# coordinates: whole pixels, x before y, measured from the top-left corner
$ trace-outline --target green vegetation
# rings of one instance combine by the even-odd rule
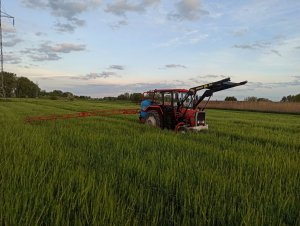
[[[282,99],[281,102],[300,102],[300,93],[296,95],[289,95],[285,97],[285,95]]]
[[[26,97],[37,97],[39,93],[40,89],[37,84],[34,83],[27,78],[25,77],[17,77],[16,74],[7,72],[3,72],[3,81],[5,96],[8,97],[17,97],[21,98]],[[2,81],[2,74],[0,71],[1,83]],[[4,93],[0,93],[1,96]]]
[[[0,221],[2,225],[166,225],[300,225],[300,198],[299,194],[300,182],[300,116],[294,115],[215,110],[207,110],[207,121],[210,128],[208,132],[199,134],[176,134],[170,131],[151,128],[138,123],[136,115],[85,118],[24,124],[22,120],[27,116],[67,113],[100,109],[123,108],[137,108],[139,105],[116,102],[31,100],[16,100],[0,102],[0,155]]]
[[[244,101],[249,102],[272,102],[272,101],[266,98],[258,98],[254,96],[250,96],[252,97],[246,97],[244,100]]]
[[[225,98],[225,101],[237,101],[237,98],[233,96],[229,96]]]

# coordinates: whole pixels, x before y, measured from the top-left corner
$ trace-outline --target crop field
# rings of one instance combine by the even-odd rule
[[[216,109],[220,109],[241,110],[245,110],[262,112],[285,113],[289,113],[300,114],[300,102],[265,102],[259,101],[255,102],[237,101],[210,101],[207,106],[207,108]]]
[[[45,115],[104,109],[127,108],[139,108],[136,104],[114,102],[46,100],[25,99],[27,100],[0,101],[0,225],[178,225],[300,225],[300,115],[295,115],[207,109],[208,132],[199,133],[177,134],[171,131],[152,128],[139,123],[137,115],[119,115],[107,117],[95,117],[39,122],[32,124],[24,124],[23,119],[27,116]]]

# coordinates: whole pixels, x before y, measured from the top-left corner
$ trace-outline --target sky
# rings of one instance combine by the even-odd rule
[[[277,101],[286,96],[300,93],[300,0],[251,0],[247,1],[227,0],[84,0],[2,0],[2,14],[6,13],[15,17],[14,26],[12,20],[2,17],[3,38],[4,70],[30,79],[39,85],[41,89],[49,91],[56,89],[72,92],[77,95],[85,95],[94,97],[115,96],[127,92],[132,93],[161,88],[188,88],[229,77],[233,82],[248,81],[247,85],[234,88],[214,94],[213,100],[221,100],[228,96],[234,96],[241,100],[249,96],[262,97]]]

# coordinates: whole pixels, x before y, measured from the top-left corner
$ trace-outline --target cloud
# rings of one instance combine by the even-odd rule
[[[70,43],[64,43],[60,44],[57,44],[53,46],[51,46],[47,44],[44,44],[41,46],[47,50],[54,52],[63,53],[68,53],[76,51],[82,51],[86,49],[86,46],[81,44],[79,45],[74,44]]]
[[[5,23],[3,23],[2,26],[2,32],[5,33],[16,33],[16,31],[14,27]]]
[[[117,73],[108,71],[103,71],[105,72],[97,73],[90,73],[84,76],[75,76],[69,77],[70,79],[79,80],[93,80],[99,78],[103,78],[105,79],[111,77],[120,77]]]
[[[279,51],[272,48],[276,43],[274,43],[270,41],[256,41],[256,42],[249,44],[236,44],[231,47],[235,48],[249,50],[266,50],[270,52],[268,53],[272,53],[278,56],[282,56],[280,52]],[[280,41],[278,40],[274,39],[276,40],[274,41]]]
[[[111,28],[115,30],[118,29],[123,26],[127,26],[128,24],[129,23],[125,20],[121,20],[117,22],[110,25]]]
[[[68,43],[64,43],[53,45],[50,44],[50,42],[45,42],[41,44],[39,48],[29,48],[23,51],[20,52],[22,53],[29,54],[29,56],[32,60],[37,61],[54,61],[62,59],[63,58],[57,54],[63,53],[65,54],[73,52],[84,51],[86,48],[86,46],[81,44],[77,45],[77,44]]]
[[[165,68],[186,68],[186,66],[179,64],[169,64],[165,65]]]
[[[129,2],[126,0],[115,0],[114,3],[110,4],[107,4],[107,6],[105,10],[108,13],[115,14],[113,15],[119,16],[123,16],[125,17],[128,12],[140,13],[145,11],[147,8],[148,7],[152,6],[160,2],[160,0],[143,0],[139,3],[133,3]]]
[[[281,57],[282,55],[276,50],[272,49],[271,52]]]
[[[120,65],[111,65],[110,64],[109,69],[118,70],[123,70],[126,68],[124,66]]]
[[[269,89],[278,88],[284,88],[294,86],[300,86],[300,80],[296,77],[300,77],[300,76],[293,76],[297,78],[296,80],[283,82],[264,82],[266,83],[258,82],[248,82],[249,87],[253,88],[254,89],[258,89],[265,88]]]
[[[30,58],[34,61],[56,61],[61,59],[63,58],[54,53],[50,53],[46,52],[44,53],[33,55],[29,55]]]
[[[40,32],[36,32],[35,35],[38,36],[46,36],[46,33]]]
[[[191,84],[190,85],[192,86],[205,84],[219,80],[223,79],[228,77],[229,76],[220,75],[216,75],[211,74],[207,75],[201,75],[191,78],[187,79],[193,83]]]
[[[266,41],[256,41],[256,42],[249,44],[236,44],[232,47],[235,48],[248,49],[252,50],[259,49],[264,49],[268,48],[272,46],[272,42]]]
[[[174,20],[189,20],[191,21],[199,19],[201,16],[210,14],[209,13],[209,12],[203,9],[202,6],[201,1],[199,0],[181,0],[176,4],[176,8],[177,12],[173,13],[170,13],[168,16],[169,19]]]
[[[232,32],[234,36],[238,36],[236,37],[240,36],[244,36],[249,30],[249,28],[243,27],[242,28],[238,28],[236,29]]]
[[[41,0],[24,0],[22,1],[27,7],[32,8],[46,8],[47,4],[47,1]]]
[[[202,31],[197,30],[193,30],[185,33],[182,35],[167,41],[162,43],[158,44],[155,45],[155,48],[168,47],[183,45],[193,45],[198,43],[208,38],[209,36],[210,35],[200,32]]]
[[[23,4],[29,8],[38,9],[49,10],[51,14],[57,17],[62,18],[68,21],[68,23],[58,23],[56,25],[57,29],[64,32],[73,31],[77,27],[83,26],[86,21],[78,19],[78,15],[90,10],[97,8],[100,4],[102,0],[87,0],[83,1],[79,0],[23,0]],[[71,26],[66,25],[68,24]]]
[[[254,45],[242,44],[240,45],[236,44],[232,47],[234,48],[247,49],[252,49],[250,50],[255,49],[257,49],[252,46]]]
[[[218,75],[205,75],[201,76],[198,76],[198,78],[216,78],[220,76]]]
[[[57,22],[55,25],[56,30],[60,32],[65,32],[69,33],[74,32],[77,27],[76,26],[69,23],[63,23]]]
[[[3,42],[3,46],[8,47],[13,47],[24,40],[20,39],[21,38],[10,38],[10,40],[5,42]]]
[[[7,54],[9,55],[4,55],[3,59],[5,63],[10,64],[18,64],[22,62],[22,59],[19,57],[12,54]]]

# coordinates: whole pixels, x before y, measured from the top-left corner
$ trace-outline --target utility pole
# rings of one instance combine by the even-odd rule
[[[4,82],[4,78],[3,61],[3,47],[2,26],[2,17],[5,17],[13,20],[13,27],[14,25],[14,17],[4,12],[2,12],[2,1],[0,0],[0,39],[1,55],[1,82],[0,93],[0,97],[1,97],[5,98],[6,94],[5,96]]]

